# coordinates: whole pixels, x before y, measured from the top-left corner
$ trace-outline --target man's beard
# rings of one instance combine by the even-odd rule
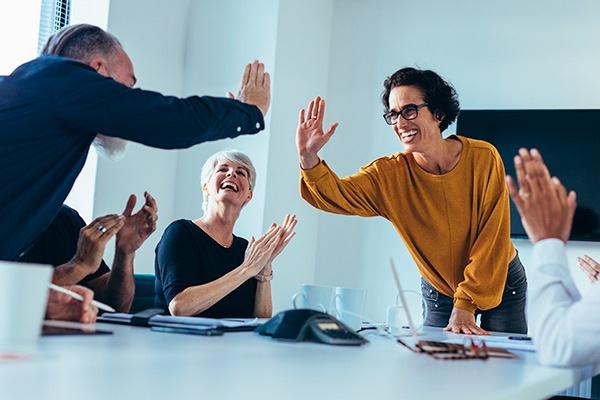
[[[93,145],[98,153],[108,159],[115,161],[123,158],[126,148],[128,142],[125,140],[120,138],[107,136],[101,134],[97,134],[93,142]]]

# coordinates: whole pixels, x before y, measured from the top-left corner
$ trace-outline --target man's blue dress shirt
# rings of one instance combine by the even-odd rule
[[[85,64],[61,57],[44,56],[20,66],[10,76],[0,77],[0,260],[15,260],[48,226],[60,209],[84,164],[91,144],[97,133],[113,136],[154,147],[166,149],[186,148],[201,142],[256,133],[264,128],[263,115],[257,107],[226,98],[198,97],[178,98],[140,89],[133,89],[101,75]]]

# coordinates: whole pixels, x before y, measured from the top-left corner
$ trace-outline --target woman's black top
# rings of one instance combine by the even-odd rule
[[[156,281],[155,285],[156,289],[155,305],[166,310],[171,300],[179,293],[189,287],[209,283],[221,277],[241,265],[244,259],[248,241],[234,235],[233,242],[229,248],[223,247],[199,227],[191,221],[182,219],[174,222],[168,226],[156,248],[155,267]],[[254,307],[257,283],[256,279],[249,279],[208,309],[196,315],[198,316],[216,318],[239,317],[249,318],[254,316]]]

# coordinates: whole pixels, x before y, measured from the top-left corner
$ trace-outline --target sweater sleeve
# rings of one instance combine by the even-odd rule
[[[544,364],[559,366],[583,365],[600,361],[600,347],[597,339],[600,334],[600,317],[597,311],[600,305],[600,285],[594,284],[582,298],[576,287],[569,272],[564,243],[557,239],[546,239],[534,244],[532,263],[528,271],[530,284],[527,305],[527,315],[531,333],[540,361]]]
[[[365,167],[355,174],[344,178],[339,178],[329,167],[324,160],[316,166],[307,170],[301,170],[300,190],[302,198],[316,208],[332,213],[367,217],[385,215],[383,199],[378,180],[377,167],[372,163]]]
[[[504,168],[500,156],[495,152],[494,162],[487,178],[487,185],[484,192],[482,205],[478,214],[479,221],[476,237],[470,250],[468,263],[464,270],[464,280],[459,283],[454,295],[454,307],[472,312],[476,309],[487,310],[500,304],[507,275],[511,254],[506,249],[505,243],[510,240],[510,221],[508,192],[504,183]]]
[[[262,114],[256,106],[225,98],[191,96],[186,98],[173,97],[150,91],[130,88],[110,78],[102,76],[84,64],[72,61],[58,64],[53,72],[58,77],[51,87],[53,93],[51,106],[55,111],[65,127],[74,131],[82,131],[118,137],[150,146],[167,149],[186,148],[198,143],[225,138],[232,138],[244,134],[254,134],[265,128]]]

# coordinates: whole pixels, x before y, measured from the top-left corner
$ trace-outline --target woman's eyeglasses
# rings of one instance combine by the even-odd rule
[[[412,120],[417,118],[419,109],[428,105],[427,103],[423,103],[418,105],[414,104],[409,104],[405,106],[399,111],[395,111],[391,110],[382,115],[384,119],[388,125],[392,125],[396,124],[400,116],[406,120]]]
[[[464,344],[457,344],[434,341],[417,341],[414,346],[414,347],[397,338],[398,342],[412,351],[418,353],[424,353],[436,359],[445,360],[481,359],[486,360],[490,355],[484,340],[477,343],[474,340],[470,339]]]

